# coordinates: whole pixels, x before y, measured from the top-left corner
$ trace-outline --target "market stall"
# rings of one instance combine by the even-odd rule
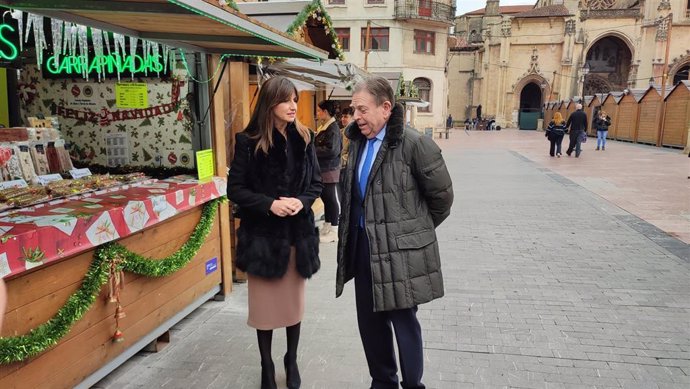
[[[688,134],[690,131],[690,81],[683,80],[674,87],[666,97],[664,128],[662,139],[662,146],[681,147],[685,147],[688,143]]]
[[[33,36],[19,52],[33,49],[34,64],[23,63],[18,76],[26,85],[6,93],[22,95],[22,106],[11,128],[0,131],[0,140],[9,142],[0,154],[10,163],[2,176],[8,187],[0,192],[0,247],[0,274],[7,282],[9,298],[5,325],[0,333],[0,388],[90,386],[146,345],[163,336],[170,327],[208,299],[231,292],[232,281],[229,207],[223,200],[228,156],[225,123],[242,116],[230,104],[249,105],[247,95],[232,83],[249,77],[246,62],[229,62],[226,56],[267,55],[279,57],[326,58],[326,53],[251,19],[224,5],[204,1],[186,0],[167,2],[153,1],[59,2],[1,1],[5,5],[31,12],[5,14],[17,22],[16,29]],[[136,172],[153,166],[169,174],[157,178]],[[199,71],[186,62],[191,52],[199,53],[202,65]],[[130,54],[130,69],[107,56],[114,52],[122,62]],[[51,71],[72,71],[68,77],[47,77]],[[190,175],[171,175],[182,167],[193,168]],[[195,127],[193,123],[208,116],[209,127]],[[204,83],[216,88],[194,89],[189,85]],[[126,170],[118,176],[108,169]],[[108,72],[109,60],[116,72]]]
[[[611,119],[611,124],[609,127],[609,138],[617,139],[618,124],[618,103],[624,94],[620,92],[611,92],[602,99],[602,107],[607,113]]]
[[[635,140],[638,143],[643,143],[652,145],[656,145],[660,130],[661,108],[663,101],[660,90],[653,86],[650,86],[640,99],[639,104],[637,126]]]
[[[617,124],[615,134],[616,132],[616,140],[635,141],[635,135],[638,120],[639,100],[646,90],[630,90],[622,96],[618,103]]]

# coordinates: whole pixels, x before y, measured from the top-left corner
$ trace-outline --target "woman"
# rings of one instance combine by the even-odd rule
[[[274,77],[265,82],[260,90],[257,104],[247,128],[236,136],[234,157],[228,177],[228,198],[239,207],[240,226],[237,232],[236,263],[238,268],[248,273],[248,325],[256,329],[261,360],[261,389],[276,388],[274,364],[271,357],[272,330],[286,326],[287,352],[284,357],[288,389],[299,388],[301,383],[297,362],[297,350],[304,307],[305,282],[320,268],[318,249],[319,242],[311,206],[320,193],[322,186],[311,132],[296,120],[297,91],[293,83],[282,77]]]
[[[561,148],[566,128],[566,124],[560,112],[555,112],[553,119],[548,126],[546,135],[550,142],[550,148],[549,153],[551,157],[557,156],[559,159],[561,156]]]
[[[338,197],[337,188],[339,180],[341,163],[342,137],[339,126],[336,122],[335,117],[336,105],[331,101],[322,101],[317,104],[316,115],[321,124],[317,129],[315,140],[316,155],[317,155],[323,183],[323,190],[321,195],[324,205],[325,222],[321,231],[321,236],[320,241],[323,243],[335,242],[337,239],[337,230],[340,208]]]
[[[597,131],[597,145],[596,150],[605,150],[607,134],[608,134],[608,129],[611,124],[611,119],[604,110],[601,110],[595,120],[595,124]]]
[[[345,107],[341,113],[340,125],[341,129],[342,148],[341,157],[341,169],[345,167],[347,163],[349,140],[345,135],[344,137],[344,132],[348,125],[353,122],[353,107]]]

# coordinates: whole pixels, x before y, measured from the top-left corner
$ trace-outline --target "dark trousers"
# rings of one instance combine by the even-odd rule
[[[564,137],[563,133],[559,135],[552,135],[549,137],[550,143],[550,155],[553,156],[556,154],[561,154],[562,144],[562,142]]]
[[[358,325],[372,381],[371,388],[376,389],[388,389],[399,388],[393,340],[393,327],[398,348],[402,380],[401,384],[403,388],[409,388],[422,389],[426,387],[421,383],[423,372],[423,345],[421,328],[416,316],[417,308],[413,308],[381,312],[373,312],[372,280],[369,247],[369,242],[364,232],[361,228],[356,232],[355,279],[355,288]]]
[[[321,195],[324,205],[324,211],[325,221],[336,227],[338,224],[340,209],[340,205],[337,187],[338,187],[339,183],[324,183]]]
[[[570,140],[568,150],[565,152],[569,155],[571,154],[574,149],[575,152],[575,156],[578,158],[581,152],[581,144],[580,139],[579,132],[576,133],[571,133],[569,139]]]

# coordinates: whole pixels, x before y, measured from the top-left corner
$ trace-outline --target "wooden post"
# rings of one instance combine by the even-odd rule
[[[229,73],[229,99],[226,107],[229,111],[230,120],[228,134],[228,164],[230,164],[234,155],[234,146],[235,134],[242,132],[249,122],[250,118],[250,106],[252,96],[249,95],[249,64],[244,62],[230,62],[228,67]],[[237,225],[236,221],[232,219],[230,235],[232,240],[232,246],[231,250],[233,259],[231,271],[234,271],[234,280],[242,282],[246,280],[246,274],[238,269],[236,269],[234,265],[236,236],[235,232]]]
[[[218,73],[217,77],[221,77],[220,80],[216,79],[212,80],[210,91],[211,110],[212,120],[212,142],[214,151],[216,175],[223,177],[227,176],[227,150],[226,123],[228,118],[225,107],[229,106],[229,73],[226,69],[222,74]],[[222,283],[220,296],[228,295],[232,290],[232,260],[230,226],[230,209],[228,203],[223,203],[219,208],[220,239],[221,249],[221,277]],[[209,69],[218,69],[222,64],[221,55],[214,54],[209,56]],[[219,81],[218,88],[214,97],[213,90]]]
[[[665,123],[665,109],[666,103],[665,96],[665,92],[668,75],[669,49],[670,50],[672,26],[673,20],[673,14],[669,13],[667,16],[667,36],[665,52],[665,60],[663,69],[662,73],[661,96],[661,101],[659,105],[661,110],[659,124],[660,128],[658,132],[657,147],[662,146]]]

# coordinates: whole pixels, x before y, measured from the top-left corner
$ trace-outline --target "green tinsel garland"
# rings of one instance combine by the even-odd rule
[[[345,56],[334,29],[332,21],[325,9],[320,0],[314,0],[300,12],[294,21],[290,25],[286,31],[289,34],[294,36],[297,31],[304,26],[309,18],[313,13],[318,11],[322,17],[327,30],[327,34],[331,39],[333,48],[339,60],[343,61],[345,60]]]
[[[169,275],[181,269],[192,260],[202,245],[211,229],[219,204],[227,199],[222,197],[206,204],[202,212],[201,218],[187,242],[175,253],[161,260],[154,260],[133,253],[117,243],[109,243],[98,247],[80,288],[70,296],[64,306],[60,308],[53,318],[24,335],[12,337],[0,338],[0,364],[6,364],[23,361],[39,354],[58,343],[60,339],[68,333],[74,323],[81,319],[96,299],[102,287],[108,280],[108,272],[110,263],[116,256],[124,260],[122,264],[123,269],[136,274],[151,277],[159,277]]]

